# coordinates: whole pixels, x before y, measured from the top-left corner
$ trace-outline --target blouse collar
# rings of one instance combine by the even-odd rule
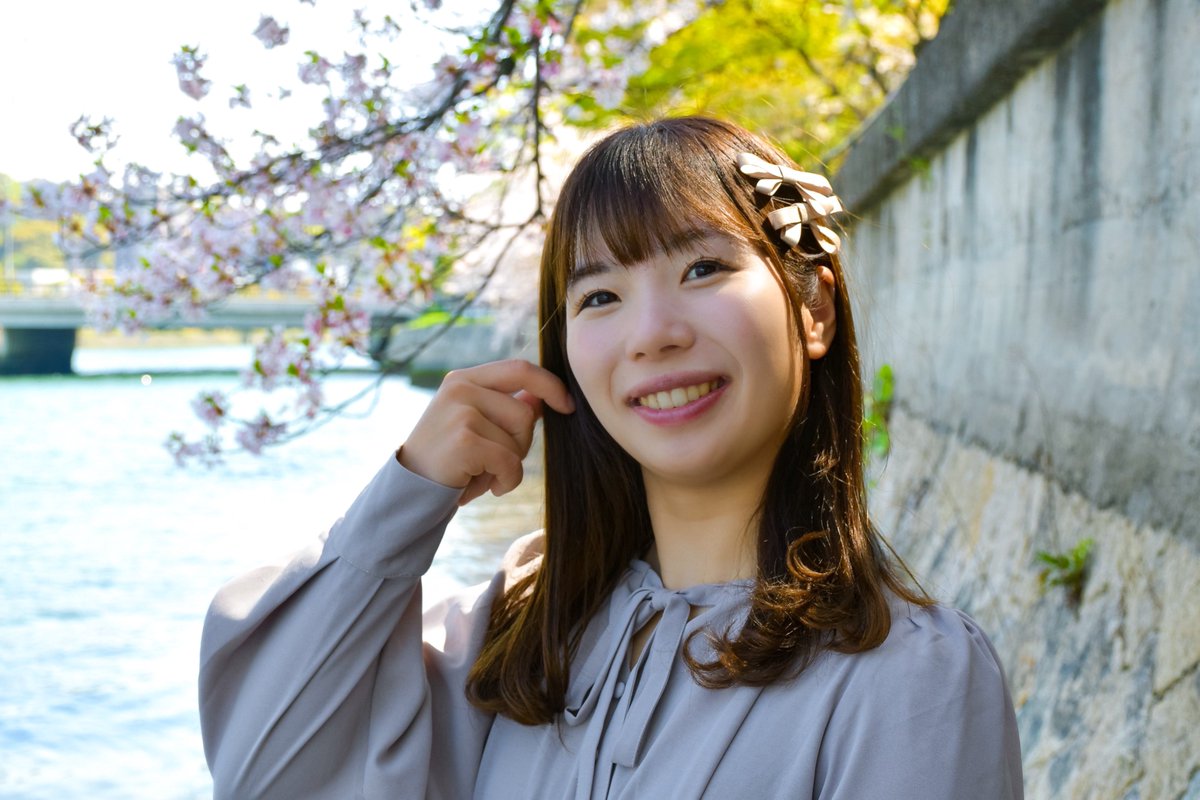
[[[573,666],[564,715],[566,725],[579,725],[591,719],[601,697],[610,704],[622,676],[633,635],[657,614],[662,613],[639,658],[641,681],[622,723],[613,718],[612,724],[619,727],[613,758],[615,763],[632,766],[638,762],[650,720],[661,699],[680,649],[685,641],[704,642],[703,635],[692,641],[686,637],[703,626],[721,634],[740,626],[754,580],[748,579],[698,585],[678,590],[665,589],[658,573],[646,562],[635,558],[610,595],[607,620],[593,619],[588,627]],[[703,609],[692,618],[693,607]]]

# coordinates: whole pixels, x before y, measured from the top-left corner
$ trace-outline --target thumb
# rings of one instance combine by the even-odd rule
[[[458,501],[459,507],[464,506],[488,491],[492,481],[492,475],[485,473],[473,476],[467,485],[463,490]]]

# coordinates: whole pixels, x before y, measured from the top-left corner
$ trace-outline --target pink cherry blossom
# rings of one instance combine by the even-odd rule
[[[276,442],[287,433],[287,424],[274,422],[264,410],[257,418],[250,422],[242,424],[236,434],[236,441],[243,449],[252,454],[260,454],[263,448]]]
[[[172,62],[175,66],[180,87],[183,92],[194,99],[199,100],[207,94],[211,86],[211,81],[202,78],[199,73],[208,56],[200,54],[197,47],[184,46],[172,57]]]
[[[251,106],[249,95],[250,95],[248,87],[244,84],[234,87],[236,94],[229,99],[229,108],[239,107],[250,108]]]
[[[216,429],[224,422],[229,413],[229,400],[221,391],[204,391],[192,400],[192,407],[197,416],[211,428]]]
[[[172,432],[163,444],[179,466],[186,466],[190,461],[195,460],[207,466],[213,466],[220,463],[222,450],[220,439],[214,435],[209,435],[199,440],[189,442],[182,433]]]
[[[262,15],[258,25],[254,32],[254,36],[258,38],[265,48],[270,49],[287,43],[290,36],[289,27],[281,26],[272,16]]]
[[[72,125],[70,129],[71,134],[82,147],[89,152],[106,152],[115,146],[119,137],[115,136],[112,131],[112,119],[107,117],[96,123],[92,122],[91,118],[82,114]]]
[[[323,84],[328,82],[328,74],[333,65],[314,51],[306,51],[307,60],[301,64],[298,71],[299,78],[304,84]]]

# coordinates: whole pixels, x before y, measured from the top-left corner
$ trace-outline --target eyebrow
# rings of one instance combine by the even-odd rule
[[[654,253],[667,252],[684,248],[698,242],[704,241],[720,236],[716,232],[700,228],[690,228],[679,232],[667,239],[663,246],[656,249]],[[608,261],[591,261],[577,265],[568,277],[566,287],[568,293],[576,283],[586,279],[606,274],[612,271],[613,267]]]

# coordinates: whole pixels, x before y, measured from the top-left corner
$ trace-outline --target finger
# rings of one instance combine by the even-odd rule
[[[483,469],[471,478],[460,496],[459,505],[464,505],[480,496],[490,489],[497,497],[516,488],[523,480],[523,466],[520,458],[508,447],[489,441],[481,441],[477,448],[482,456]]]
[[[460,384],[448,390],[452,401],[464,407],[471,408],[515,437],[521,439],[530,439],[540,413],[541,401],[536,398],[532,398],[536,406],[519,395],[515,396],[464,381]]]
[[[521,390],[542,400],[559,413],[568,414],[575,410],[574,401],[564,383],[550,371],[521,359],[512,359],[492,363],[462,371],[475,384],[510,394],[515,394]]]
[[[527,455],[532,437],[532,431],[512,433],[485,416],[480,415],[471,427],[476,436],[483,442],[496,445],[513,454],[517,461],[521,460]],[[494,451],[491,447],[483,447],[478,450],[483,458],[493,457]]]
[[[463,490],[457,503],[461,507],[476,499],[486,492],[492,480],[492,476],[487,474],[482,474],[473,478]]]
[[[540,398],[524,390],[520,390],[513,396],[530,407],[534,412],[537,419],[541,418],[543,413],[544,403]]]
[[[504,370],[471,368],[449,374],[441,387],[421,417],[400,453],[401,464],[414,473],[448,486],[465,487],[473,476],[485,471],[473,446],[480,436],[505,445],[522,459],[530,448],[541,402],[530,403],[504,391],[487,387],[478,382],[495,383],[496,373]],[[545,371],[525,362],[529,370]]]

